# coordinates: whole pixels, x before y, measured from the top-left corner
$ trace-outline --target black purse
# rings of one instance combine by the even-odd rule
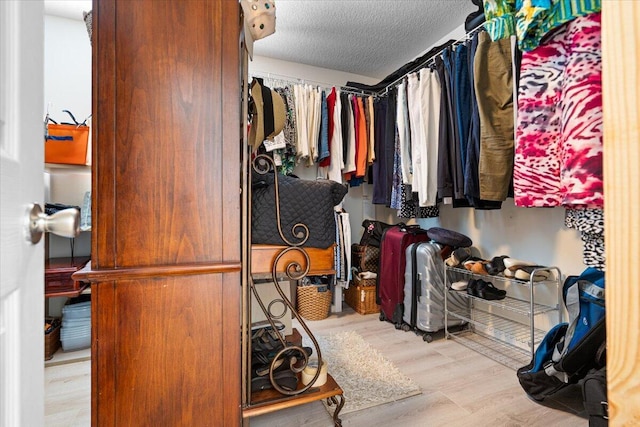
[[[374,220],[365,219],[362,224],[364,228],[364,232],[362,236],[360,241],[360,245],[367,246],[380,247],[382,236],[385,230],[393,226],[392,224],[388,224],[380,221]]]

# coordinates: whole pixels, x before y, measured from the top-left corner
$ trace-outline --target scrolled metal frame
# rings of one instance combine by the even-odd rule
[[[301,280],[308,274],[310,267],[310,257],[302,245],[309,239],[309,230],[306,224],[300,223],[294,224],[291,231],[293,236],[300,241],[293,242],[286,238],[282,230],[280,210],[280,204],[278,180],[278,174],[273,160],[268,155],[258,155],[251,162],[253,170],[262,175],[274,171],[274,184],[276,221],[280,237],[287,246],[279,252],[273,263],[271,272],[273,283],[280,297],[304,330],[311,341],[318,360],[318,366],[322,366],[322,357],[319,345],[311,331],[281,288],[277,276],[278,269],[284,256],[291,251],[299,252],[304,258],[303,265],[296,261],[291,261],[284,266],[284,273],[289,280]],[[278,360],[285,358],[294,352],[299,353],[303,360],[301,365],[298,358],[294,356],[289,359],[289,367],[296,374],[301,372],[308,364],[309,358],[302,347],[290,344],[278,333],[278,338],[283,347],[276,355],[270,364],[269,375],[270,381],[274,389],[285,395],[297,395],[303,393],[311,388],[321,372],[318,368],[313,378],[305,387],[294,390],[288,390],[279,386],[275,380],[274,373],[276,368],[280,366]],[[252,278],[250,278],[250,288],[272,329],[276,331],[276,318],[265,305],[258,293]]]

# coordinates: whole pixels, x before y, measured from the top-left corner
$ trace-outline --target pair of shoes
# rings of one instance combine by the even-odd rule
[[[284,370],[296,365],[305,358],[304,356],[298,348],[290,348],[282,353],[275,363],[273,361],[277,353],[278,352],[252,351],[252,377],[268,375],[273,363],[274,367],[273,371],[276,372]],[[307,361],[313,352],[312,347],[302,347],[302,349],[306,355]]]
[[[486,281],[482,279],[472,279],[469,283],[467,290],[467,294],[474,296],[484,299],[489,300],[500,300],[506,298],[506,291],[499,289],[494,286],[492,282]]]
[[[482,275],[487,275],[489,274],[486,269],[485,266],[486,261],[474,259],[475,260],[469,260],[464,262],[463,264],[464,268],[470,271],[475,274]]]
[[[454,250],[451,254],[445,261],[448,266],[453,267],[458,266],[471,257],[471,252],[470,248],[462,247],[463,248],[458,248]]]
[[[534,265],[532,266],[521,266],[514,272],[514,276],[516,279],[528,281],[533,280],[534,282],[538,282],[546,280],[549,278],[549,270],[539,270],[546,267],[538,265]]]
[[[468,280],[460,280],[462,281],[457,281],[452,283],[451,285],[451,289],[458,291],[464,291],[467,289],[469,282]]]
[[[276,384],[283,389],[290,391],[296,390],[298,382],[298,377],[290,368],[279,372],[275,372],[273,376]],[[251,390],[252,392],[269,389],[273,388],[269,375],[264,376],[258,376],[251,379]]]
[[[493,257],[490,261],[486,263],[485,267],[489,275],[496,275],[504,271],[505,269],[504,259],[509,257],[504,255]]]
[[[508,278],[516,278],[515,275],[516,271],[524,267],[533,266],[535,265],[535,263],[527,261],[520,260],[512,258],[504,258],[503,261],[505,268],[503,271],[503,275]]]

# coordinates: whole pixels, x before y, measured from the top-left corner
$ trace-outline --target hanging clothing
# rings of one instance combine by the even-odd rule
[[[343,155],[342,122],[342,97],[339,91],[334,88],[331,93],[335,93],[335,102],[333,110],[333,118],[332,122],[333,130],[331,134],[330,147],[330,163],[327,169],[327,178],[334,181],[341,183],[343,182],[342,175],[342,170],[344,167]]]
[[[292,174],[297,162],[297,136],[296,127],[295,104],[293,97],[293,89],[289,86],[277,87],[273,89],[282,96],[285,104],[285,124],[283,130],[275,139],[280,137],[284,138],[285,148],[274,150],[274,156],[278,156],[280,160],[280,164],[278,168],[279,173],[286,175]]]
[[[575,229],[579,231],[583,242],[583,263],[587,266],[605,270],[605,250],[604,227],[604,210],[600,208],[592,209],[578,209],[568,208],[565,212],[565,225],[569,228]]]
[[[388,105],[388,97],[381,97],[375,100],[374,105],[375,117],[374,115],[375,125],[375,150],[376,160],[373,165],[373,185],[372,204],[386,204],[385,183],[387,179],[387,173],[385,156],[386,156],[385,148],[386,120]]]
[[[317,162],[320,164],[326,159],[330,156],[329,147],[329,126],[328,107],[325,90],[321,90],[323,91],[319,91],[320,97],[320,124],[318,140],[318,155]]]
[[[602,208],[604,203],[602,159],[603,137],[601,31],[601,19],[598,13],[575,19],[562,27],[538,48],[522,54],[521,79],[519,84],[518,115],[514,169],[514,193],[516,206],[545,207],[556,206]]]
[[[439,123],[438,152],[438,197],[441,199],[453,197],[453,184],[454,154],[451,150],[452,145],[451,138],[452,138],[450,126],[449,113],[450,109],[449,104],[450,101],[448,85],[446,83],[446,75],[443,57],[437,57],[435,60],[435,69],[441,84],[440,116]]]
[[[483,32],[478,35],[478,45],[475,62],[475,86],[480,122],[480,145],[478,171],[480,194],[480,199],[492,201],[504,201],[507,197],[513,169],[514,143],[512,68],[511,44],[509,39],[503,39],[493,42],[487,33]]]
[[[468,68],[467,58],[468,50],[466,44],[459,44],[455,49],[453,58],[455,70],[454,80],[455,90],[455,98],[456,114],[455,118],[459,137],[458,143],[459,143],[460,162],[462,174],[464,178],[464,166],[466,163],[466,155],[469,129],[471,117],[471,89]],[[464,193],[464,180],[463,182],[463,195]]]
[[[398,218],[434,218],[439,216],[439,208],[437,205],[433,206],[423,207],[419,207],[419,201],[417,197],[417,193],[413,192],[411,186],[403,184],[401,188],[401,195],[400,208],[397,213]]]
[[[318,158],[318,146],[317,142],[320,134],[321,120],[321,112],[322,104],[321,95],[318,89],[310,86],[307,86],[309,96],[308,115],[307,119],[309,124],[308,131],[309,156],[307,160],[307,165],[310,166],[314,165]]]
[[[357,126],[358,130],[357,134],[358,138],[357,144],[356,167],[355,177],[361,178],[365,176],[367,165],[367,152],[369,144],[367,136],[368,128],[366,123],[366,119],[363,100],[361,97],[354,97],[357,108]]]
[[[392,176],[392,185],[390,203],[389,207],[398,211],[401,207],[402,181],[402,175],[400,154],[400,144],[399,131],[397,123],[395,129],[394,158]]]
[[[419,193],[419,201],[421,207],[436,205],[437,199],[437,178],[438,156],[438,145],[440,110],[441,87],[436,73],[429,68],[425,68],[420,71],[420,102],[423,144],[421,144],[422,176],[421,193]]]
[[[342,105],[343,111],[346,110],[346,122],[342,121],[347,133],[347,137],[343,142],[346,148],[346,154],[344,158],[345,166],[342,173],[345,174],[345,180],[348,180],[349,173],[354,172],[356,168],[355,156],[356,154],[356,142],[353,111],[352,104],[353,95],[348,95],[346,103]]]
[[[299,161],[304,161],[306,162],[310,154],[309,150],[308,131],[308,96],[306,88],[301,85],[294,85],[294,96],[296,120],[297,142],[297,156]]]
[[[411,180],[412,190],[419,195],[426,192],[426,158],[423,160],[423,152],[426,148],[423,135],[424,127],[422,120],[420,82],[418,73],[412,73],[407,76],[407,96],[411,147],[411,153],[409,157],[411,160],[412,179]]]
[[[482,209],[484,210],[501,208],[503,202],[497,201],[489,201],[480,199],[480,189],[478,169],[480,154],[480,133],[481,131],[479,111],[475,87],[475,64],[476,60],[481,61],[476,56],[479,37],[477,33],[473,37],[468,52],[469,56],[468,65],[468,72],[471,89],[471,118],[466,156],[466,162],[464,172],[464,187],[465,195],[470,204],[476,209]]]
[[[407,97],[407,85],[404,80],[398,84],[397,115],[397,123],[398,129],[401,170],[403,184],[412,184],[412,160],[410,152],[411,146],[409,116]]]
[[[318,162],[320,167],[326,167],[330,165],[331,159],[331,146],[333,135],[334,125],[333,127],[334,117],[334,112],[336,100],[336,90],[334,86],[327,97],[326,95],[327,115],[327,125],[328,131],[327,135],[328,147],[328,155]]]
[[[601,0],[484,0],[485,28],[494,41],[516,35],[518,40],[518,45],[521,51],[531,51],[541,44],[544,37],[553,30],[577,18],[601,11]]]
[[[367,113],[368,117],[367,121],[368,129],[368,143],[367,162],[370,166],[375,160],[375,141],[374,112],[374,107],[373,96],[367,96]]]

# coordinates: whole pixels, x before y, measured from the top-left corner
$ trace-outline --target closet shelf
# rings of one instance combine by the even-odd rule
[[[558,306],[550,306],[533,302],[533,312],[532,310],[530,302],[525,300],[507,296],[502,300],[489,300],[467,294],[466,291],[458,291],[450,289],[449,292],[453,294],[484,303],[488,305],[498,307],[505,310],[511,311],[524,316],[537,315],[558,310]]]
[[[503,343],[476,331],[466,330],[455,333],[449,333],[448,338],[452,339],[468,348],[486,356],[514,370],[526,365],[530,362],[530,356],[528,351],[520,348]]]
[[[447,267],[448,271],[464,275],[468,277],[480,278],[493,281],[495,280],[501,282],[520,285],[526,287],[534,286],[535,287],[546,285],[550,283],[555,283],[554,279],[536,282],[531,282],[526,280],[522,280],[514,278],[509,278],[502,275],[478,275],[466,269],[457,267]],[[553,267],[548,270],[555,270]]]
[[[531,329],[529,326],[498,315],[480,310],[476,308],[469,314],[451,310],[448,314],[454,317],[467,322],[477,328],[478,328],[504,342],[516,342],[527,346],[531,346]],[[540,329],[534,328],[534,345],[537,345],[546,332]]]
[[[559,302],[561,298],[561,271],[556,267],[544,267],[537,269],[549,272],[549,280],[535,282],[531,279],[526,281],[499,276],[479,275],[463,268],[445,266],[445,277],[444,290],[451,295],[459,295],[458,299],[466,300],[466,305],[448,304],[449,297],[445,299],[445,337],[457,339],[463,344],[507,366],[518,368],[528,363],[535,353],[535,349],[547,332],[536,326],[536,316],[544,314],[550,316],[557,313],[559,323],[563,320]],[[480,279],[494,283],[503,282],[502,287],[506,288],[508,296],[500,300],[488,300],[467,294],[467,292],[452,290],[450,283],[461,278]],[[537,292],[533,292],[540,287],[542,293],[555,289],[555,298],[550,302],[542,304],[535,301]],[[450,331],[447,326],[449,316],[467,322],[468,328],[462,331]],[[516,352],[514,357],[512,352]]]

